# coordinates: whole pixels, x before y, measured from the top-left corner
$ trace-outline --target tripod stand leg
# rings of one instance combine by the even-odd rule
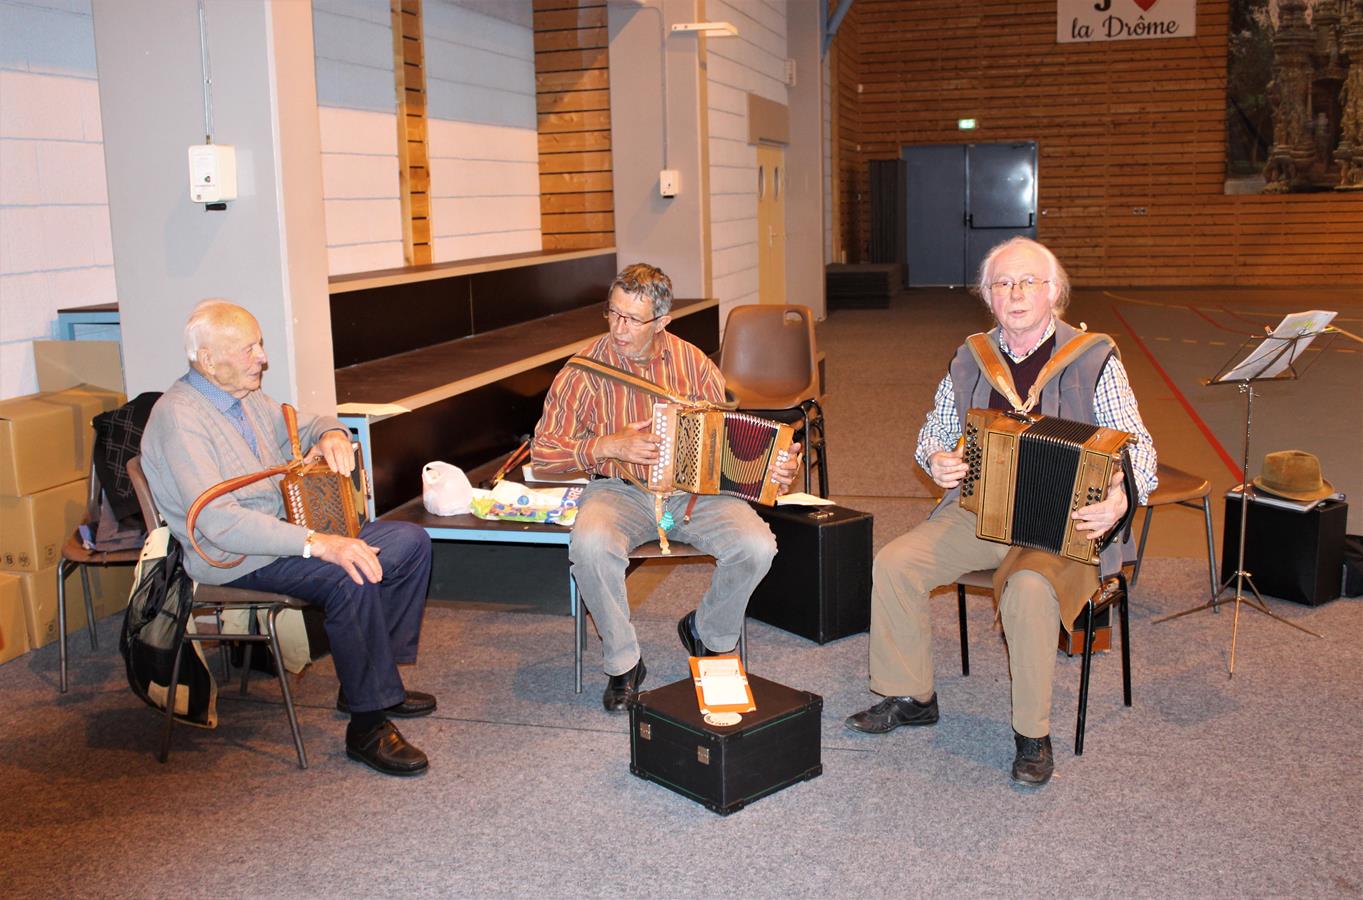
[[[1185,616],[1208,609],[1219,612],[1220,595],[1225,592],[1235,580],[1236,576],[1232,575],[1215,590],[1208,602],[1202,604],[1195,607],[1161,617],[1153,620],[1151,624],[1156,624]]]
[[[1320,638],[1324,636],[1296,623],[1284,618],[1273,612],[1268,607],[1249,573],[1245,573],[1245,580],[1250,586],[1257,601],[1252,601],[1248,598],[1244,598],[1244,603],[1249,607],[1273,619],[1305,633]]]

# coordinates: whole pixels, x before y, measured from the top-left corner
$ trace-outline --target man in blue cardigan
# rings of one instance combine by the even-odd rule
[[[405,740],[390,719],[426,716],[437,707],[434,696],[405,689],[397,666],[415,661],[431,566],[430,539],[422,528],[406,523],[369,522],[356,538],[315,532],[287,522],[278,479],[264,479],[217,499],[204,508],[194,523],[202,551],[221,561],[245,555],[240,565],[219,569],[192,552],[185,555],[185,567],[196,582],[285,594],[321,608],[340,685],[336,707],[352,716],[346,732],[347,755],[388,775],[415,775],[429,767],[426,754]],[[178,541],[189,547],[185,518],[191,504],[205,490],[225,480],[286,462],[292,454],[280,404],[259,390],[267,359],[258,322],[242,307],[217,299],[203,301],[193,311],[183,331],[190,370],[167,390],[153,408],[141,443],[142,465],[158,509]],[[299,415],[300,439],[310,458],[323,458],[334,472],[349,474],[356,464],[348,431],[335,417]]]

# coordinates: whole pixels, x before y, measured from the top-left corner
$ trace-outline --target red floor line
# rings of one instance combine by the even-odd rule
[[[1243,482],[1243,473],[1203,420],[1195,411],[1187,399],[1155,357],[1149,348],[1117,308],[1115,304],[1111,304],[1112,311],[1123,324],[1133,340],[1162,378],[1180,404],[1225,464],[1237,483]]]
[[[1223,331],[1245,337],[1245,333],[1225,326],[1221,324],[1207,315],[1201,310],[1192,306],[1186,306],[1184,307],[1206,321],[1216,328]],[[1230,312],[1223,308],[1222,312]]]

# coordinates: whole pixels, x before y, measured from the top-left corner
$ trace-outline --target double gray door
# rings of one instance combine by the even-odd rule
[[[1035,142],[1020,143],[905,146],[900,152],[907,165],[907,239],[908,281],[910,286],[973,285],[980,262],[993,246],[1017,234],[1035,238],[1037,205],[1037,147]]]

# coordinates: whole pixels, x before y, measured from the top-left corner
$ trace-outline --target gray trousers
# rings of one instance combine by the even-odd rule
[[[603,669],[610,676],[629,671],[640,660],[640,647],[630,616],[625,580],[629,552],[640,545],[658,539],[654,495],[621,479],[594,479],[584,490],[570,540],[569,556],[580,599],[591,613],[603,643]],[[744,500],[728,496],[697,496],[689,524],[682,521],[691,494],[679,493],[664,501],[675,522],[667,538],[692,545],[717,560],[712,582],[696,608],[696,630],[708,649],[726,653],[736,647],[750,594],[766,574],[778,548],[769,527]]]

